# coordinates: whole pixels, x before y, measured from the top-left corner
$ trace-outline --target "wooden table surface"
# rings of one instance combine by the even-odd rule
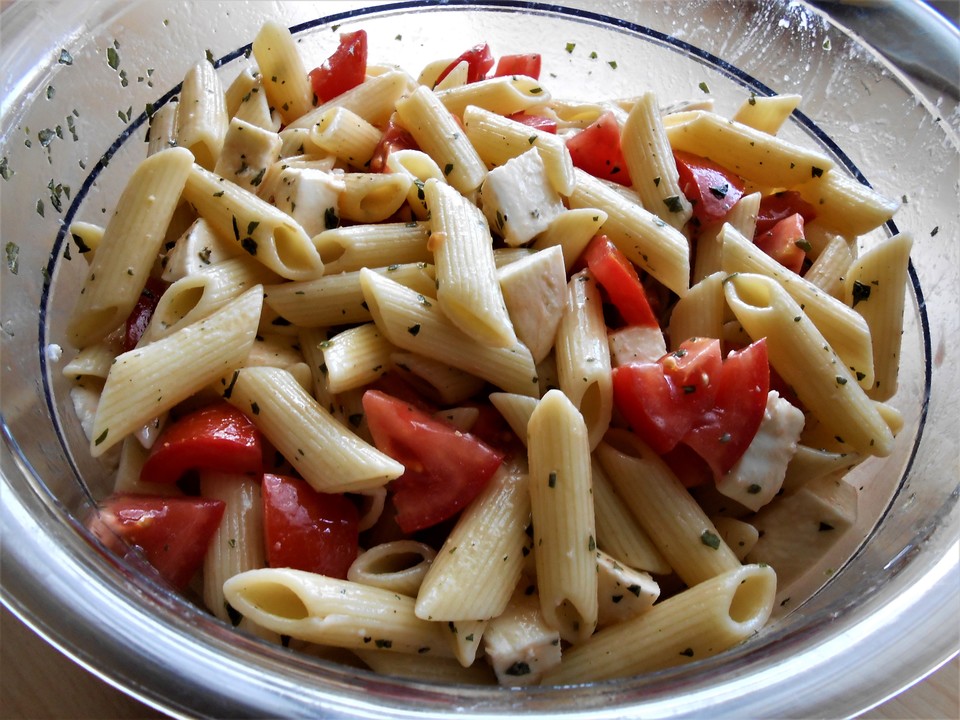
[[[48,719],[95,720],[124,720],[162,718],[166,716],[123,694],[72,662],[42,640],[4,609],[0,626],[0,719],[5,720],[44,720]],[[937,672],[904,693],[859,717],[872,720],[960,720],[960,663],[955,659]]]

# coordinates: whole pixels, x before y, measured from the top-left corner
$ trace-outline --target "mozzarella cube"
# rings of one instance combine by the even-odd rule
[[[298,168],[288,167],[280,173],[275,189],[275,205],[281,210],[289,215],[312,237],[329,228],[336,227],[339,223],[339,203],[340,195],[345,188],[345,183],[337,174],[311,168]]]
[[[530,351],[536,364],[542,361],[551,350],[565,305],[567,283],[562,251],[558,245],[504,266],[498,270],[498,278],[505,303],[517,337]]]
[[[542,161],[536,149],[531,149],[489,172],[480,189],[480,201],[491,228],[501,236],[508,245],[515,246],[523,245],[548,228],[551,221],[565,211],[562,200],[549,181]]]

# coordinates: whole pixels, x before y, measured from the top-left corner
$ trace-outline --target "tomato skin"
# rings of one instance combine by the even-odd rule
[[[754,242],[761,250],[786,268],[797,274],[801,272],[806,255],[804,248],[806,244],[804,232],[804,219],[798,212],[776,223],[770,230],[756,236]]]
[[[369,162],[368,166],[369,172],[383,172],[386,166],[386,160],[390,153],[398,150],[411,149],[420,149],[412,135],[405,129],[396,123],[391,116]]]
[[[722,366],[719,339],[692,338],[680,344],[676,351],[667,354],[654,363],[637,363],[624,365],[614,368],[612,376],[615,405],[630,425],[632,430],[661,455],[672,451],[708,409],[713,407]]]
[[[557,124],[556,120],[544,116],[529,114],[522,111],[506,116],[510,119],[541,131],[556,134],[557,130]]]
[[[494,75],[496,77],[519,75],[527,76],[535,79],[539,79],[541,68],[541,55],[536,53],[524,54],[506,55],[500,56]]]
[[[744,183],[737,175],[708,159],[687,152],[675,151],[674,156],[678,171],[681,190],[692,205],[692,216],[698,225],[705,225],[721,221],[743,195]]]
[[[341,33],[338,49],[318,67],[310,71],[309,76],[318,103],[324,103],[359,85],[365,79],[367,60],[367,35],[363,29],[352,33]]]
[[[99,513],[90,524],[91,531],[106,545],[117,552],[122,552],[116,541],[118,537],[130,545],[140,549],[146,559],[166,581],[179,590],[183,590],[203,563],[207,548],[220,523],[225,507],[224,501],[194,497],[173,497],[127,494],[109,496],[101,505]]]
[[[204,469],[226,472],[260,474],[263,467],[263,441],[259,431],[250,419],[239,410],[226,402],[216,402],[182,417],[167,426],[157,439],[141,469],[140,478],[142,482],[175,484],[187,470]]]
[[[631,182],[622,152],[620,130],[619,126],[612,111],[607,111],[591,124],[578,133],[569,138],[566,142],[574,166],[598,178],[614,182],[629,187]]]
[[[125,322],[123,345],[123,351],[126,352],[135,348],[148,325],[163,293],[168,285],[158,278],[149,277],[133,309]]]
[[[492,448],[472,434],[460,432],[403,401],[376,390],[368,390],[363,397],[363,405],[370,431],[377,448],[404,465],[406,470],[401,477],[391,482],[397,523],[405,533],[411,533],[434,525],[450,518],[466,506],[480,493],[504,459],[504,454]]]
[[[481,43],[467,50],[449,64],[440,74],[437,78],[435,85],[440,83],[458,64],[464,61],[468,62],[468,70],[467,83],[473,83],[486,78],[487,74],[494,65],[494,59],[487,43]]]
[[[598,235],[591,240],[583,254],[583,258],[592,274],[616,307],[621,316],[627,324],[645,327],[659,327],[636,270],[632,264],[606,235]]]
[[[683,438],[683,442],[689,446],[709,464],[716,479],[728,472],[744,453],[756,434],[764,415],[770,383],[769,366],[765,338],[761,338],[742,350],[731,352],[723,362],[714,406],[704,416]]]
[[[778,222],[795,214],[799,214],[803,217],[804,223],[808,223],[815,219],[816,213],[814,206],[804,200],[797,191],[784,191],[762,197],[756,223],[755,238],[762,234],[771,230]]]
[[[359,553],[359,514],[355,505],[344,495],[319,493],[303,480],[279,475],[265,474],[262,482],[265,546],[269,566],[297,569],[346,580],[348,570]]]

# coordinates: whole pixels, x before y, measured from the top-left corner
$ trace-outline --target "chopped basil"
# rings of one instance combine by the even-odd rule
[[[58,64],[68,65],[69,66],[73,64],[73,59],[71,54],[65,49],[61,49],[58,58]]]
[[[691,394],[695,392],[696,390],[696,386],[694,385],[683,385],[682,387],[684,394]]]
[[[700,537],[701,543],[715,550],[719,549],[720,543],[720,538],[716,535],[708,530],[705,530]]]
[[[637,597],[639,597],[641,590],[640,584],[632,584],[626,589]]]
[[[760,493],[762,489],[760,485],[753,483],[748,486],[747,490],[748,494],[756,494]]]
[[[931,232],[929,236],[934,237],[938,234],[939,230],[939,226],[935,226]]]
[[[252,400],[251,405],[251,411],[253,415],[259,415],[260,409],[258,403]]]
[[[7,266],[11,273],[15,275],[18,273],[19,261],[19,246],[11,241],[6,243],[5,250]]]
[[[852,292],[852,307],[855,307],[859,302],[868,300],[871,293],[871,289],[869,285],[858,281],[854,281]]]
[[[388,649],[392,647],[392,641],[388,639],[378,639],[374,642],[376,647],[382,649]]]
[[[348,420],[352,426],[356,428],[359,427],[363,419],[363,413],[355,413],[348,416]]]
[[[812,252],[813,248],[809,241],[805,239],[801,239],[794,242],[795,245],[806,253]]]
[[[548,479],[548,488],[555,488],[557,481],[557,471],[550,471]]]
[[[679,196],[674,195],[666,198],[663,201],[669,211],[674,213],[683,211],[683,204]]]
[[[693,657],[694,653],[693,649],[688,647],[679,653],[680,655],[688,657]]]
[[[444,171],[444,176],[448,176],[452,172],[454,168],[454,164],[452,163],[447,163],[444,168],[443,173]]]
[[[234,370],[231,380],[229,384],[225,389],[222,395],[223,399],[229,399],[231,396],[236,382],[237,382],[239,375],[239,370]]]
[[[609,61],[608,64],[611,68],[615,70],[618,66],[616,61]]]
[[[701,81],[698,85],[699,89],[703,92],[706,93],[710,93],[709,88],[706,82]]]
[[[245,237],[241,242],[241,246],[251,255],[256,255],[258,246],[257,241],[250,237]]]
[[[817,178],[823,176],[823,169],[812,165],[811,170],[812,177]]]
[[[729,190],[729,184],[726,183],[721,186],[713,187],[708,188],[712,194],[718,198],[721,199],[725,198]]]
[[[828,523],[821,521],[819,524],[818,532],[832,531],[836,528]]]
[[[530,674],[531,670],[529,664],[523,661],[517,661],[507,668],[505,672],[507,675],[514,676],[520,676]]]
[[[568,53],[572,53],[576,46],[576,44],[572,42],[567,42],[565,48]]]
[[[94,443],[97,447],[104,442],[108,436],[109,428],[107,428],[96,438]]]
[[[265,172],[265,168],[261,168],[251,181],[251,185],[255,187],[259,186],[263,179]]]
[[[340,220],[335,207],[327,207],[324,212],[324,225],[326,229],[333,229],[339,226]]]
[[[418,323],[407,328],[408,333],[415,336],[420,332],[421,327],[422,326]]]
[[[8,160],[5,156],[0,160],[0,176],[5,180],[9,180],[14,173],[9,167]]]
[[[590,535],[588,539],[588,551],[592,551],[591,552],[596,550],[596,543],[595,539],[593,535]]]
[[[847,383],[847,379],[841,376],[837,376],[836,379],[837,384],[842,386],[846,384]]]
[[[112,69],[116,70],[119,66],[120,59],[116,48],[112,47],[108,47],[106,52],[106,56],[108,64]]]

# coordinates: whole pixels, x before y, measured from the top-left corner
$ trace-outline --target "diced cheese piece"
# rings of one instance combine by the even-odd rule
[[[167,254],[162,275],[163,280],[171,283],[201,271],[210,266],[236,256],[244,251],[238,244],[222,238],[214,232],[211,225],[204,218],[199,218],[191,224],[187,230],[176,242],[172,250]]]
[[[663,333],[659,327],[647,327],[634,325],[624,327],[609,333],[608,338],[611,357],[611,362],[614,367],[632,363],[655,362],[667,352]]]
[[[755,511],[770,502],[780,490],[789,463],[795,452],[804,423],[803,413],[781,397],[776,391],[770,391],[768,397],[765,412],[757,432],[744,454],[731,470],[717,481],[717,488],[720,493]]]
[[[498,278],[505,303],[517,337],[530,351],[536,364],[548,355],[553,345],[565,304],[567,282],[562,252],[558,245],[503,266],[498,271]]]
[[[560,663],[561,653],[559,633],[547,626],[540,610],[539,598],[535,593],[525,594],[525,582],[523,578],[503,613],[489,622],[483,636],[486,658],[493,668],[501,685],[510,686],[525,686],[538,684],[544,673]]]
[[[546,230],[552,220],[564,212],[564,207],[560,196],[550,184],[540,155],[534,148],[488,172],[480,191],[482,208],[493,230],[503,237],[508,245],[517,246],[527,243],[540,233]]]
[[[339,198],[345,187],[344,180],[335,174],[311,168],[296,168],[288,167],[280,173],[275,189],[275,205],[290,216],[301,225],[307,234],[312,237],[329,228],[339,224]]]
[[[765,508],[751,520],[759,533],[758,543],[745,559],[751,563],[767,563],[777,572],[778,587],[784,588],[816,564],[854,523],[857,515],[858,492],[855,487],[837,478],[830,476],[813,480],[792,495],[784,496]]]
[[[280,157],[282,142],[278,134],[234,117],[230,124],[224,140],[224,144],[214,169],[215,173],[254,193],[264,180],[268,170]]]
[[[619,623],[642,613],[649,609],[659,597],[660,591],[658,583],[648,574],[623,565],[609,555],[601,551],[597,551],[598,569],[598,594],[599,606],[598,628]]]

